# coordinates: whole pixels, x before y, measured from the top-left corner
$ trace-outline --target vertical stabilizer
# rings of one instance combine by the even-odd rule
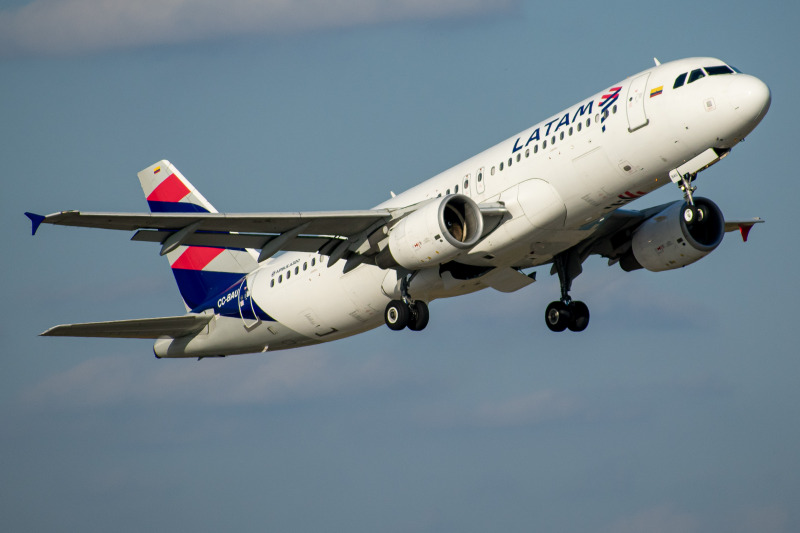
[[[175,278],[181,295],[188,310],[194,309],[237,283],[245,275],[257,267],[257,260],[248,250],[234,250],[219,248],[196,246],[179,246],[166,255]],[[167,213],[174,212],[204,212],[216,213],[217,211],[189,181],[168,160],[163,160],[137,173],[151,212]]]

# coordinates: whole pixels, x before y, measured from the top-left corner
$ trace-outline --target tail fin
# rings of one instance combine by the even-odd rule
[[[188,310],[194,309],[234,285],[245,275],[256,268],[258,264],[254,255],[247,251],[195,246],[180,246],[166,255],[177,283],[181,295]],[[167,160],[162,160],[138,173],[140,182],[150,208],[151,212],[218,212],[190,182]]]

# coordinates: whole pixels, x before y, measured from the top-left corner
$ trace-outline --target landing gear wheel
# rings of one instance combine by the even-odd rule
[[[392,300],[387,306],[384,314],[385,322],[390,329],[397,331],[404,329],[409,323],[411,316],[411,311],[408,305],[400,300]]]
[[[408,322],[408,328],[413,331],[420,331],[426,328],[429,321],[429,309],[425,302],[419,300],[410,306],[411,316]]]
[[[683,209],[683,220],[687,225],[691,225],[698,221],[702,216],[698,211],[696,207],[688,205]]]
[[[570,323],[571,316],[567,305],[560,301],[554,301],[547,306],[545,316],[547,325],[550,330],[556,332],[561,332],[565,330]]]
[[[701,206],[695,206],[697,217],[695,222],[700,223],[705,219],[707,212],[706,208]]]
[[[568,309],[571,316],[569,321],[568,328],[574,332],[579,332],[585,330],[589,322],[589,310],[585,303],[580,301],[574,301],[569,304]]]

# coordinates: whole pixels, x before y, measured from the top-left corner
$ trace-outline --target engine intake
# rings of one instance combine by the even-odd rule
[[[465,251],[473,247],[480,239],[483,232],[483,217],[477,204],[470,198],[464,195],[458,194],[438,198],[424,205],[399,221],[390,231],[388,247],[376,257],[376,264],[384,269],[399,265],[410,270],[414,270],[451,261]]]
[[[724,235],[724,217],[716,204],[706,198],[694,198],[695,205],[702,213],[702,219],[690,224],[685,221],[683,214],[687,202],[679,201],[671,204],[662,211],[643,222],[633,233],[630,251],[620,259],[620,266],[627,271],[643,268],[655,272],[681,268],[697,261],[707,255],[719,245]]]

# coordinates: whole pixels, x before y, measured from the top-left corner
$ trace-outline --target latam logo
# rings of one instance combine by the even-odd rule
[[[609,109],[617,102],[622,86],[610,88],[608,93],[604,94],[600,99],[599,106],[602,112],[601,117],[602,131],[605,132],[605,121],[610,114]]]
[[[540,141],[557,132],[563,127],[567,127],[576,122],[585,115],[591,117],[595,103],[593,99],[567,112],[562,116],[558,116],[541,126],[535,128],[525,143],[522,143],[522,137],[517,138],[511,153],[516,153],[529,145],[530,143]],[[605,121],[610,115],[610,108],[618,101],[622,86],[611,88],[601,96],[597,104],[600,111],[600,123],[603,124],[602,131],[605,132]]]

